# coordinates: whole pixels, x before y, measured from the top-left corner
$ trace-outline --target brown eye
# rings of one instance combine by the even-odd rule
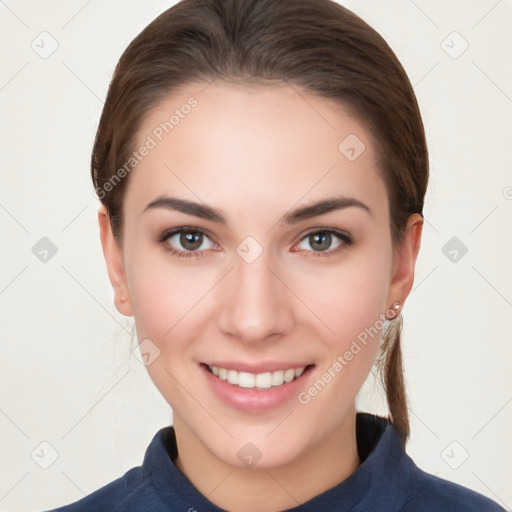
[[[301,251],[321,253],[322,252],[333,252],[340,247],[349,245],[353,242],[350,237],[344,233],[331,230],[320,230],[318,231],[311,232],[304,237],[297,246],[297,250]]]
[[[207,250],[216,248],[214,242],[204,233],[198,230],[186,229],[178,229],[163,235],[160,241],[168,248],[166,249],[185,255],[200,254]]]
[[[179,240],[182,247],[187,250],[193,251],[197,249],[202,245],[203,241],[203,235],[198,232],[184,232],[180,234]]]
[[[313,250],[318,251],[324,251],[330,248],[332,242],[332,238],[330,233],[316,233],[308,236],[308,241],[310,246]]]

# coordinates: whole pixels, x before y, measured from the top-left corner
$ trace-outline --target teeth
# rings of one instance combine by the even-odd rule
[[[216,376],[234,385],[245,388],[251,388],[266,389],[279,386],[284,383],[288,383],[301,376],[306,367],[303,367],[295,369],[281,370],[273,372],[268,372],[256,374],[245,372],[238,372],[234,370],[230,370],[214,366],[208,366],[209,370]]]

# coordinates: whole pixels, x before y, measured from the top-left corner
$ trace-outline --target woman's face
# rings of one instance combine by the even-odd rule
[[[353,419],[354,400],[376,357],[384,315],[394,301],[403,301],[410,289],[421,224],[417,221],[416,238],[394,253],[391,239],[386,188],[376,169],[376,155],[370,135],[359,121],[329,101],[289,87],[239,86],[213,83],[208,86],[189,85],[150,112],[138,134],[139,162],[131,173],[124,204],[123,248],[116,247],[104,224],[102,238],[119,311],[133,317],[152,380],[173,409],[175,423],[179,422],[217,458],[234,466],[248,465],[251,457],[263,468],[291,462],[329,437],[349,417]],[[296,380],[289,379],[305,368]]]

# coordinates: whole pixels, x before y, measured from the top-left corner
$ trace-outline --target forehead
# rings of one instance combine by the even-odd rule
[[[236,210],[257,211],[264,208],[264,202],[281,205],[284,210],[301,201],[315,200],[330,195],[354,196],[367,202],[386,203],[386,190],[376,167],[375,149],[370,134],[356,117],[333,101],[311,95],[290,86],[249,86],[213,83],[207,86],[191,84],[170,96],[147,114],[138,133],[134,150],[144,146],[151,147],[132,172],[126,197],[140,212],[149,201],[163,193],[177,195],[194,200],[200,199],[227,210],[232,205]]]

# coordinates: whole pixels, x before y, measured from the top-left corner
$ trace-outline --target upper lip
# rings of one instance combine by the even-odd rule
[[[302,368],[310,365],[313,363],[297,363],[286,361],[279,361],[256,363],[249,363],[229,361],[212,361],[203,363],[213,368],[213,366],[226,369],[256,374],[284,370]]]

